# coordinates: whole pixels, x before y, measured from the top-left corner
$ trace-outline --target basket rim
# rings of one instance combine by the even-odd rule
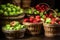
[[[55,26],[59,27],[60,25],[60,24],[51,24],[43,23],[43,26],[47,27],[51,26],[49,27],[57,27]]]
[[[3,19],[19,19],[24,17],[25,15],[26,14],[22,14],[18,16],[7,16],[0,18]]]
[[[20,31],[26,31],[26,28],[24,28],[20,30],[1,30],[4,32],[9,32],[7,33],[11,32]]]

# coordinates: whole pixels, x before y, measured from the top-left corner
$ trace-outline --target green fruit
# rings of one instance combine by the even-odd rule
[[[5,10],[4,15],[8,16],[8,11],[7,13]]]
[[[39,14],[39,11],[37,11],[37,14]]]
[[[0,14],[3,13],[3,10],[0,10]]]
[[[21,25],[20,28],[23,29],[24,27],[24,25]]]
[[[13,12],[9,12],[10,17],[11,15],[15,15],[14,14]]]
[[[12,7],[15,5],[11,4],[8,6]]]
[[[36,10],[34,13],[35,14],[37,14]]]
[[[40,14],[41,18],[43,16],[43,12],[41,12]]]
[[[20,8],[21,7],[17,6],[16,9],[19,10]]]
[[[23,9],[21,9],[20,12],[20,14],[23,13]]]
[[[6,6],[7,5],[1,5],[1,7],[3,10]]]
[[[12,28],[11,26],[9,30],[13,30],[13,26]]]
[[[12,11],[15,12],[17,10],[14,8],[12,8]]]
[[[8,10],[10,13],[11,9],[12,8],[7,8],[7,12]]]
[[[50,18],[46,18],[46,23],[50,23],[51,21],[51,19]]]
[[[6,26],[6,30],[9,30],[10,28],[10,24],[6,24],[5,28]]]
[[[20,26],[22,25],[18,25],[13,29],[16,30],[20,30]]]

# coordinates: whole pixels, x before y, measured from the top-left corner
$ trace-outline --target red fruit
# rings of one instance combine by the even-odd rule
[[[28,18],[26,18],[25,17],[24,22],[28,22]]]
[[[40,22],[40,19],[36,19],[37,22]]]
[[[30,16],[30,19],[34,19],[34,16]]]
[[[60,21],[57,23],[60,24]]]
[[[41,5],[41,7],[44,7],[46,5]]]
[[[44,12],[46,10],[41,9],[41,12]]]
[[[56,21],[51,21],[51,24],[54,24],[55,22]]]
[[[32,22],[33,22],[34,19],[30,18],[29,21]]]
[[[47,17],[48,17],[48,14],[44,15]]]
[[[36,8],[41,7],[38,5],[36,5]]]
[[[40,19],[40,16],[38,15],[34,18],[39,19]]]
[[[34,19],[33,23],[37,23],[36,19],[35,21]]]

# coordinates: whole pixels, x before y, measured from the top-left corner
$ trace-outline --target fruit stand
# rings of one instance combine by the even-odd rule
[[[54,39],[55,40],[57,37],[59,40],[60,32],[60,13],[59,9],[53,8],[52,6],[45,2],[39,3],[34,6],[31,6],[31,2],[33,1],[29,0],[13,0],[9,1],[11,0],[6,0],[5,2],[2,0],[1,0],[0,5],[0,22],[1,26],[0,29],[1,33],[0,31],[1,37],[2,39],[1,40],[5,39],[8,40],[19,40],[17,39],[22,40],[47,40],[45,39],[50,40],[48,39],[53,40]],[[52,0],[51,4],[53,2]]]

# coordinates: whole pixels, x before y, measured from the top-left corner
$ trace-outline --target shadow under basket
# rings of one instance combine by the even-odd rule
[[[48,24],[44,23],[43,26],[44,26],[45,34],[46,37],[53,37],[60,36],[60,24]]]
[[[42,31],[42,22],[40,23],[33,23],[23,22],[24,26],[25,24],[28,30],[27,33],[33,35],[34,36],[39,35]]]
[[[13,31],[4,30],[3,33],[4,33],[6,38],[9,39],[16,39],[23,38],[24,37],[25,29],[23,29],[21,30],[15,31],[11,30]]]

